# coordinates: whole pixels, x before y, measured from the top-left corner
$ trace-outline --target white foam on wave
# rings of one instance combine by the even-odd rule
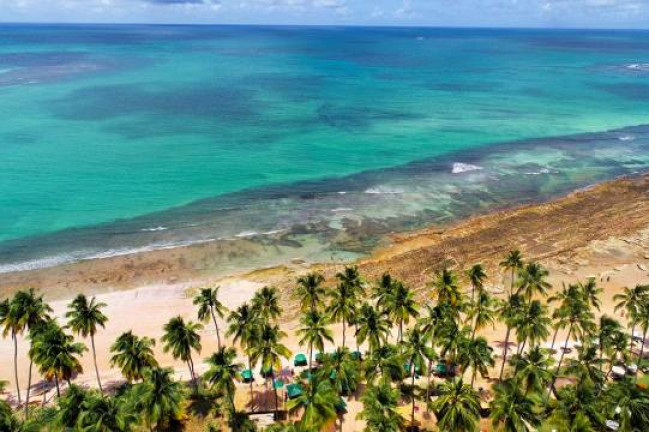
[[[366,190],[365,191],[366,194],[399,194],[404,193],[404,190],[399,188],[394,188],[386,186],[376,186],[378,187],[373,187]]]
[[[631,135],[623,135],[618,137],[618,139],[621,141],[631,141],[635,140],[635,136]]]
[[[453,163],[452,169],[452,173],[455,174],[479,170],[481,170],[484,168],[479,166],[465,163],[455,162],[457,163]]]
[[[538,171],[526,172],[523,174],[528,175],[540,175],[544,174],[559,173],[556,171],[551,171],[551,170],[547,168],[543,168]]]
[[[158,227],[146,228],[141,229],[141,231],[146,232],[155,232],[167,230],[169,228],[162,226],[156,226]]]
[[[255,231],[244,231],[235,235],[235,237],[240,238],[252,237],[260,234],[259,232]]]
[[[625,65],[625,68],[630,70],[644,72],[649,72],[649,63],[631,63],[633,64],[629,64]]]
[[[352,208],[348,208],[343,207],[339,208],[335,208],[330,211],[336,213],[341,212],[348,212],[353,210]]]

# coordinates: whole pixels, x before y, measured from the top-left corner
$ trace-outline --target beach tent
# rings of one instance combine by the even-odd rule
[[[251,370],[247,369],[246,369],[242,371],[241,375],[244,382],[247,383],[251,382],[253,379],[253,374]]]
[[[440,376],[444,376],[446,375],[448,371],[447,367],[445,363],[438,363],[435,368],[435,374]]]
[[[299,384],[291,384],[287,386],[287,392],[289,399],[293,399],[301,395],[303,392],[302,386]]]
[[[303,353],[298,353],[295,357],[294,362],[294,366],[298,367],[299,366],[307,366],[308,363],[307,358]]]
[[[275,379],[273,383],[274,390],[275,389],[280,389],[284,387],[284,381],[280,379]]]

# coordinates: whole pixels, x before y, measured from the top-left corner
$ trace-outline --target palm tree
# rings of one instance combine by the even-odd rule
[[[245,412],[236,410],[234,408],[229,411],[228,418],[228,426],[231,431],[242,432],[256,432],[257,429],[255,423],[251,421],[249,415]]]
[[[377,307],[382,310],[385,308],[389,297],[392,295],[392,291],[394,287],[393,279],[389,273],[386,271],[378,281],[373,290],[373,298],[375,299]]]
[[[346,266],[343,271],[336,273],[336,277],[342,285],[346,285],[352,289],[355,293],[357,297],[365,295],[365,282],[362,277],[359,271],[357,266]]]
[[[448,303],[453,306],[458,306],[461,302],[461,294],[459,288],[457,275],[446,268],[436,274],[436,277],[432,284],[433,292],[437,299],[438,304]]]
[[[111,366],[118,366],[123,376],[131,383],[135,381],[143,379],[144,371],[149,368],[154,368],[158,367],[158,363],[154,356],[153,349],[155,345],[155,340],[151,338],[145,337],[140,338],[129,331],[120,335],[112,345],[110,351],[115,354],[111,358]]]
[[[401,382],[404,378],[404,372],[403,365],[405,361],[403,354],[399,351],[395,345],[385,344],[372,351],[365,365],[365,377],[369,383],[373,383],[379,373],[384,381]]]
[[[310,380],[303,384],[304,390],[299,396],[288,402],[288,409],[290,413],[302,409],[303,411],[301,422],[302,427],[312,430],[321,430],[324,425],[336,418],[336,405],[340,399],[328,379],[321,377],[320,374],[315,374]]]
[[[268,323],[264,323],[261,327],[258,342],[250,348],[253,363],[261,362],[262,371],[271,371],[271,373],[266,375],[266,382],[270,378],[274,378],[274,370],[281,370],[281,358],[287,359],[291,357],[291,352],[286,346],[281,343],[281,339],[286,338],[286,333],[280,330],[279,325],[272,325]],[[275,417],[278,418],[278,399],[277,390],[273,384],[275,400]]]
[[[56,428],[64,431],[73,430],[77,425],[79,417],[83,411],[83,404],[86,399],[90,397],[90,392],[83,388],[73,384],[68,389],[64,395],[58,400],[58,407],[54,421]]]
[[[410,369],[411,380],[411,384],[414,390],[415,382],[416,371],[419,370],[421,374],[427,374],[427,365],[436,355],[432,348],[428,344],[428,335],[421,330],[417,325],[407,332],[405,341],[403,341],[403,346],[404,356]],[[415,414],[415,395],[413,394],[412,400],[411,425],[414,426],[415,422],[414,418]]]
[[[577,385],[571,386],[565,386],[557,390],[556,394],[557,398],[555,406],[549,420],[557,425],[556,429],[560,430],[574,431],[585,431],[602,430],[604,423],[604,415],[605,409],[601,399],[597,398],[594,387],[587,383],[577,383]]]
[[[507,356],[511,329],[517,325],[523,305],[523,300],[518,294],[511,294],[506,301],[502,302],[500,306],[497,310],[497,313],[501,321],[505,322],[506,328],[506,333],[503,352],[503,361],[501,367],[499,378],[502,381],[505,363],[507,362]]]
[[[96,395],[90,395],[81,403],[81,412],[78,419],[77,426],[79,430],[90,432],[127,432],[131,430],[131,425],[137,422],[137,417],[134,411],[128,408],[122,398],[114,397],[104,397]]]
[[[204,327],[199,323],[195,323],[191,321],[185,322],[180,315],[171,319],[164,327],[165,334],[161,337],[164,344],[163,350],[166,354],[170,350],[174,359],[180,359],[187,363],[190,374],[190,381],[195,383],[195,388],[197,391],[197,385],[195,382],[195,373],[193,359],[191,353],[193,349],[199,353],[202,349],[199,332]]]
[[[322,369],[322,373],[329,378],[334,388],[339,396],[347,395],[355,392],[360,380],[360,369],[359,360],[353,359],[348,348],[338,348],[325,358],[324,365]]]
[[[34,289],[30,288],[29,290],[22,290],[17,292],[14,296],[11,301],[5,300],[0,308],[0,324],[3,329],[3,338],[10,334],[14,344],[14,371],[18,402],[20,405],[21,401],[20,387],[18,379],[17,336],[23,333],[25,329],[29,330],[49,319],[49,314],[52,310],[43,300],[43,296],[36,296]],[[33,362],[30,358],[29,375],[29,380],[26,401],[26,407],[28,406],[29,398],[29,390],[31,386],[31,373]]]
[[[94,337],[97,331],[98,326],[104,328],[108,318],[102,313],[101,309],[107,306],[105,303],[97,302],[94,296],[89,302],[85,295],[79,294],[68,306],[69,311],[65,314],[68,321],[68,326],[77,334],[85,338],[90,337],[93,359],[99,390],[103,395],[103,390],[97,365],[95,344]]]
[[[513,289],[516,282],[516,278],[517,272],[523,268],[524,264],[521,252],[518,250],[511,250],[506,257],[499,265],[506,270],[511,271],[510,296],[513,294]]]
[[[518,284],[519,284],[518,293],[523,295],[528,301],[528,303],[532,301],[533,297],[538,294],[545,296],[548,290],[551,289],[551,284],[545,279],[549,276],[549,272],[539,264],[535,262],[529,262],[520,272]]]
[[[494,397],[490,405],[491,409],[490,416],[494,427],[504,432],[525,432],[534,431],[540,423],[540,417],[536,411],[534,401],[520,391],[517,380],[509,379],[498,383],[494,387]]]
[[[487,276],[482,265],[480,264],[476,264],[467,271],[467,276],[471,282],[472,290],[471,301],[474,302],[475,292],[481,293],[484,289],[484,281],[486,280]]]
[[[230,347],[221,347],[205,361],[208,365],[208,369],[204,375],[205,380],[216,390],[227,397],[231,409],[234,409],[234,395],[236,390],[235,381],[240,380],[240,370],[244,367],[240,364],[236,363],[236,358],[237,354],[235,349]]]
[[[624,379],[610,385],[607,389],[604,398],[607,402],[607,406],[613,408],[609,414],[614,415],[619,411],[619,432],[625,432],[644,431],[649,430],[649,395],[646,390],[639,388],[632,380]]]
[[[263,320],[269,321],[272,320],[276,320],[282,313],[282,309],[279,303],[280,299],[278,290],[274,287],[266,286],[256,292],[251,301],[252,307],[257,315]]]
[[[540,341],[546,340],[550,333],[550,328],[552,321],[548,314],[548,308],[538,300],[534,300],[526,306],[519,319],[517,327],[517,339],[519,343],[518,355],[524,351],[525,343],[529,342],[531,347],[535,347]]]
[[[566,370],[566,373],[577,378],[580,383],[586,382],[598,388],[604,384],[605,376],[600,367],[600,362],[597,345],[589,342],[584,342],[584,344],[577,347],[577,357],[569,360]]]
[[[198,306],[198,319],[205,323],[207,323],[211,317],[215,328],[217,338],[217,342],[219,349],[221,346],[220,331],[217,323],[216,316],[223,318],[225,313],[227,312],[227,308],[218,299],[218,295],[220,287],[217,286],[213,288],[203,288],[193,300],[193,304]]]
[[[635,327],[634,318],[642,304],[646,303],[649,296],[649,285],[637,285],[631,289],[627,287],[624,288],[622,293],[615,294],[612,299],[618,302],[615,306],[615,311],[622,309],[627,310],[627,315],[632,324],[630,339],[631,343],[633,342]]]
[[[641,348],[639,352],[637,363],[639,367],[643,358],[644,352],[645,341],[649,330],[649,303],[646,302],[642,304],[634,315],[632,319],[633,326],[639,326],[642,331],[642,337]],[[638,367],[635,372],[635,375],[637,379],[637,371]]]
[[[516,380],[524,385],[526,396],[530,391],[537,392],[541,392],[548,384],[552,378],[552,374],[550,368],[554,362],[553,358],[549,356],[546,350],[538,346],[534,346],[526,353],[513,356],[511,362],[517,372],[515,376]]]
[[[601,302],[599,298],[600,293],[603,291],[602,289],[597,287],[595,277],[591,277],[587,279],[585,284],[579,282],[580,288],[584,296],[584,301],[594,307],[599,311],[600,309]]]
[[[312,370],[313,348],[315,347],[318,351],[323,352],[325,340],[333,343],[332,331],[328,327],[328,322],[325,316],[316,310],[313,311],[309,310],[305,314],[300,321],[302,327],[297,330],[297,334],[302,338],[299,340],[300,345],[308,345],[309,357],[309,370]]]
[[[565,316],[568,323],[568,332],[565,343],[548,391],[548,397],[554,386],[554,383],[561,366],[566,351],[568,343],[571,338],[575,339],[582,338],[594,325],[592,321],[593,318],[588,305],[585,301],[580,289],[577,285],[569,285],[568,289],[568,293],[560,307],[565,311]]]
[[[390,324],[388,319],[385,314],[381,313],[375,308],[368,303],[364,303],[361,307],[356,321],[358,326],[356,333],[357,344],[361,344],[368,340],[370,354],[384,344],[387,340],[390,330]]]
[[[346,336],[346,329],[348,324],[353,321],[356,315],[357,311],[356,305],[358,301],[357,292],[352,285],[340,283],[337,290],[332,291],[330,294],[331,299],[326,311],[333,322],[342,322],[342,347],[345,348]]]
[[[472,371],[471,384],[472,388],[478,371],[484,378],[488,373],[488,368],[494,366],[495,362],[493,358],[493,350],[488,344],[487,340],[481,336],[473,340],[467,340],[462,346],[459,352],[458,360],[464,372],[471,366]]]
[[[74,375],[83,371],[81,364],[78,357],[87,349],[82,343],[75,343],[73,337],[66,334],[60,326],[52,319],[47,326],[40,331],[33,341],[30,355],[37,365],[42,376],[49,381],[54,380],[56,386],[57,394],[60,398],[60,393],[59,382],[62,380],[67,381],[68,385],[71,385],[71,380]]]
[[[409,323],[411,317],[413,318],[417,318],[419,314],[417,304],[412,291],[402,283],[399,281],[395,281],[392,293],[388,298],[386,306],[389,318],[396,321],[398,324],[398,340],[400,343],[403,339],[403,325]]]
[[[388,381],[382,381],[375,385],[371,385],[366,388],[362,396],[363,410],[358,414],[358,418],[366,420],[365,432],[402,432],[406,430],[406,425],[402,416],[398,411],[398,405],[401,394],[398,389],[393,389]]]
[[[604,363],[603,358],[605,352],[610,352],[614,338],[617,333],[621,332],[622,328],[621,324],[615,319],[606,315],[602,315],[599,320],[598,331],[597,335],[598,343],[600,365],[600,369],[602,369]]]
[[[628,357],[629,341],[628,337],[626,333],[622,331],[616,331],[612,336],[610,342],[610,346],[607,351],[607,355],[609,356],[609,368],[606,377],[607,379],[610,374],[614,365],[620,356],[626,361],[627,357]]]
[[[477,301],[473,303],[468,315],[468,319],[474,321],[471,339],[474,339],[477,331],[486,327],[489,325],[494,326],[495,309],[494,308],[495,303],[492,297],[486,292],[480,289],[479,288]]]
[[[182,407],[184,398],[183,389],[180,383],[172,380],[173,370],[170,368],[164,368],[154,367],[145,371],[144,381],[133,388],[133,395],[134,407],[143,420],[146,427],[152,430],[163,430],[163,426],[167,425],[171,421],[180,419],[183,412]]]
[[[298,277],[297,284],[298,284],[296,292],[300,302],[300,306],[303,311],[309,310],[313,312],[318,307],[322,305],[326,292],[322,284],[325,280],[321,273],[313,272],[299,278]]]
[[[228,325],[227,335],[233,337],[233,343],[238,343],[246,354],[248,359],[248,369],[252,372],[252,359],[250,351],[251,347],[255,345],[259,339],[260,323],[259,318],[252,307],[245,302],[235,310],[231,312],[227,319],[229,326]],[[253,382],[251,379],[249,385],[251,410],[254,412]]]
[[[464,384],[462,379],[458,378],[450,381],[443,382],[440,387],[440,395],[436,400],[432,402],[433,409],[437,418],[437,425],[439,429],[448,432],[474,432],[480,417],[480,410],[479,395],[471,386]]]

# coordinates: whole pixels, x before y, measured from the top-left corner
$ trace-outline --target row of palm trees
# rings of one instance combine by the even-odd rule
[[[637,372],[622,380],[610,381],[614,365],[631,362],[635,328],[641,328],[643,336],[635,362],[640,366],[649,322],[649,286],[639,285],[616,295],[616,310],[625,309],[632,334],[615,318],[603,315],[596,320],[594,310],[600,310],[599,289],[593,279],[564,287],[543,301],[552,288],[547,280],[548,272],[537,262],[525,262],[519,251],[511,251],[500,266],[509,274],[510,284],[503,298],[495,298],[485,287],[487,276],[482,265],[475,265],[462,275],[471,288],[464,288],[457,273],[447,269],[437,273],[429,286],[430,298],[422,307],[413,290],[386,272],[374,285],[367,282],[353,265],[336,274],[334,287],[327,287],[321,273],[311,273],[299,278],[294,293],[301,311],[297,336],[308,353],[308,373],[296,379],[304,390],[287,404],[289,412],[302,414],[298,422],[278,423],[272,430],[316,431],[337,420],[341,429],[344,421],[344,399],[362,390],[363,409],[358,416],[365,420],[367,431],[401,431],[416,424],[416,401],[423,401],[428,411],[433,411],[440,431],[474,431],[478,426],[488,393],[476,387],[478,374],[486,380],[497,365],[492,346],[480,333],[500,320],[506,328],[502,359],[487,409],[495,427],[508,431],[547,430],[604,430],[606,419],[617,418],[621,431],[649,430],[649,395],[636,386]],[[0,325],[5,336],[13,337],[17,402],[22,403],[18,381],[17,336],[26,332],[29,340],[29,379],[22,417],[0,410],[0,431],[4,420],[18,430],[40,425],[47,418],[64,429],[75,427],[85,430],[130,430],[137,424],[161,431],[183,418],[184,411],[198,412],[197,406],[224,406],[230,430],[251,430],[255,427],[235,405],[236,383],[243,380],[244,366],[251,375],[256,365],[264,372],[266,390],[273,388],[276,414],[279,409],[276,374],[292,354],[282,342],[287,337],[278,324],[282,313],[279,291],[265,286],[249,301],[230,311],[218,300],[218,288],[204,288],[194,297],[199,322],[186,321],[179,315],[164,325],[163,350],[187,365],[191,391],[172,379],[172,370],[161,368],[154,355],[155,340],[125,332],[111,345],[111,365],[118,367],[129,384],[110,396],[104,394],[97,363],[93,337],[108,320],[101,310],[107,305],[79,294],[69,306],[65,328],[50,317],[51,309],[33,290],[20,291],[0,304]],[[32,364],[46,381],[55,383],[58,404],[54,407],[29,410]],[[66,331],[90,339],[98,390],[82,390],[70,382],[81,370],[79,358],[86,349]],[[204,361],[209,369],[201,376],[196,372],[194,357],[202,351],[200,332],[209,321],[214,326],[218,349]],[[557,362],[553,355],[560,330],[568,331]],[[570,340],[578,341],[576,357],[565,360]],[[221,337],[220,319],[226,319],[225,333],[233,345],[226,347]],[[330,326],[335,323],[342,325],[342,338],[337,344]],[[255,412],[253,381],[249,379],[250,411]],[[406,403],[410,404],[409,423],[399,411]],[[445,378],[438,383],[431,381],[433,369]],[[348,332],[353,334],[355,352],[347,346]],[[59,382],[67,382],[68,390],[61,396]],[[326,344],[335,345],[333,352],[325,354]],[[246,367],[238,361],[238,352],[245,358]],[[541,345],[552,336],[549,348]]]

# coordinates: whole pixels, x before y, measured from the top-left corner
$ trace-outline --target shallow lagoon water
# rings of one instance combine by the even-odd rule
[[[69,261],[206,241],[266,237],[278,241],[299,238],[292,246],[308,243],[307,258],[354,256],[375,246],[383,234],[438,223],[514,204],[544,200],[595,182],[648,169],[647,128],[649,119],[649,33],[446,29],[130,26],[1,26],[0,37],[0,271],[23,269]]]

